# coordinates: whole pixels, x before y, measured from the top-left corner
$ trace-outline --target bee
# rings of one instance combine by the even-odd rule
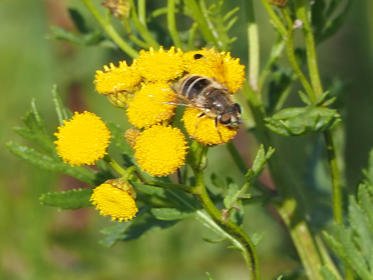
[[[180,99],[186,103],[185,106],[195,107],[201,109],[202,113],[197,117],[202,117],[207,116],[215,119],[215,125],[217,129],[219,123],[230,128],[237,128],[241,121],[241,108],[239,104],[234,102],[228,89],[214,79],[194,74],[189,74],[182,78],[178,83],[176,87],[176,91]]]

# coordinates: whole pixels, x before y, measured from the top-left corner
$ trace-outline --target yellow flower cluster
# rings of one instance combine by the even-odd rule
[[[129,67],[126,62],[120,62],[118,68],[112,64],[104,67],[104,71],[97,71],[95,79],[96,90],[100,93],[107,95],[114,104],[126,108],[127,119],[137,130],[131,129],[126,136],[134,150],[137,162],[142,169],[153,176],[164,176],[172,173],[184,164],[187,147],[184,135],[178,128],[174,128],[170,124],[174,115],[179,96],[175,89],[175,85],[179,79],[188,74],[199,75],[214,79],[226,87],[232,95],[242,87],[244,80],[244,66],[239,63],[239,59],[232,58],[230,53],[219,52],[214,49],[204,49],[196,51],[184,52],[173,47],[168,50],[162,48],[158,50],[151,49],[148,51],[142,50],[138,56]],[[219,123],[216,128],[215,119],[207,116],[201,117],[202,110],[191,107],[186,109],[183,119],[186,130],[190,137],[203,144],[208,145],[223,144],[232,139],[238,130],[229,128]]]
[[[136,215],[138,211],[135,201],[132,195],[132,190],[131,186],[127,183],[117,184],[109,180],[95,188],[92,195],[90,199],[92,204],[95,205],[96,209],[100,211],[100,215],[107,216],[111,216],[112,220],[118,220],[119,222],[126,221],[133,219]]]

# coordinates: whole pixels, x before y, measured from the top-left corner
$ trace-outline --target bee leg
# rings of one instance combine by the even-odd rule
[[[199,114],[198,113],[195,124],[195,128],[194,132],[196,132],[198,125],[198,119],[204,117],[206,115],[205,112],[203,112]],[[193,139],[194,137],[194,135],[190,135],[192,136]]]
[[[218,128],[218,118],[215,118],[215,127],[218,134],[221,142],[223,143],[224,142],[222,137],[221,133]]]

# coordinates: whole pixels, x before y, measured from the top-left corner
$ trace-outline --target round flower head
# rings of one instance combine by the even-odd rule
[[[137,71],[134,66],[127,66],[126,61],[120,61],[118,68],[112,63],[108,66],[104,65],[104,71],[98,70],[96,71],[95,80],[96,90],[101,94],[105,94],[105,95],[117,93],[130,92],[134,90],[139,84],[141,80],[141,77]]]
[[[225,84],[231,93],[236,93],[242,86],[245,80],[245,76],[244,65],[241,65],[240,62],[239,58],[232,58],[229,52],[227,53],[222,53],[223,65],[223,69],[222,67],[224,81],[220,81],[224,84]]]
[[[187,147],[184,135],[178,128],[174,128],[170,126],[155,125],[145,130],[136,138],[136,142],[134,148],[136,161],[141,168],[152,176],[165,176],[174,173],[176,169],[184,165]]]
[[[230,53],[220,53],[213,49],[203,49],[198,51],[191,51],[184,54],[184,58],[185,70],[190,73],[216,79],[220,83],[226,86],[231,93],[235,93],[241,88],[243,83],[245,79],[244,66],[239,63],[239,59],[232,59]]]
[[[186,108],[183,118],[185,128],[188,133],[192,138],[201,143],[207,145],[213,145],[226,143],[236,135],[238,129],[233,129],[223,125],[220,122],[216,128],[215,123],[215,119],[207,116],[199,117],[202,111],[196,108]]]
[[[215,50],[214,48],[210,49],[203,48],[202,50],[194,51],[190,51],[184,54],[183,58],[184,62],[185,71],[194,74],[217,79],[220,83],[223,79],[222,75],[222,59],[220,53]]]
[[[58,138],[55,142],[58,155],[66,162],[72,165],[94,164],[99,159],[103,158],[106,153],[106,150],[109,144],[110,136],[110,132],[103,121],[99,117],[92,113],[86,111],[82,113],[75,112],[74,116],[68,121],[65,120],[63,126],[59,126],[58,131],[54,135]]]
[[[139,72],[146,80],[151,81],[167,81],[175,79],[181,76],[184,70],[183,66],[182,51],[179,49],[175,50],[174,46],[167,51],[161,47],[157,52],[152,48],[148,51],[141,50],[138,58],[134,62]]]
[[[166,82],[157,82],[155,83],[150,83],[144,84],[140,90],[136,92],[133,99],[128,103],[127,116],[130,123],[136,127],[139,128],[147,127],[161,122],[169,120],[174,114],[174,110],[176,106],[168,103],[174,103],[178,100],[176,94],[170,87]]]
[[[119,222],[126,221],[133,219],[138,211],[136,204],[134,199],[126,188],[120,188],[116,186],[109,183],[104,183],[94,189],[90,199],[93,205],[95,205],[96,209],[100,211],[100,215],[107,216],[111,216],[112,220],[118,220]]]

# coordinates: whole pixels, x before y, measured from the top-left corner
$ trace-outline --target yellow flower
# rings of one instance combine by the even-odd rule
[[[184,54],[183,58],[184,60],[184,66],[186,71],[190,73],[216,79],[220,82],[224,80],[222,76],[222,61],[220,53],[215,50],[214,48],[210,49],[203,48],[202,50],[194,51],[190,51]]]
[[[118,220],[119,222],[126,221],[133,219],[138,211],[135,201],[130,192],[129,193],[130,186],[124,186],[129,188],[128,189],[119,187],[109,183],[104,183],[94,189],[90,199],[93,205],[95,205],[96,209],[100,211],[100,215],[107,216],[111,216],[112,220]]]
[[[185,70],[190,73],[216,79],[219,82],[227,87],[230,93],[234,93],[238,91],[242,86],[245,79],[244,66],[240,64],[238,57],[237,59],[232,58],[229,52],[227,53],[224,52],[220,53],[213,49],[203,49],[198,51],[191,51],[184,54],[184,58]]]
[[[75,112],[74,116],[68,121],[65,120],[63,126],[59,126],[58,131],[54,135],[58,138],[55,142],[58,155],[66,162],[72,165],[94,164],[98,159],[103,158],[106,153],[106,149],[109,144],[110,136],[110,132],[101,118],[92,113],[86,111],[82,113]]]
[[[96,90],[101,94],[105,94],[105,95],[117,93],[130,92],[134,90],[139,84],[141,80],[141,77],[137,71],[134,66],[127,66],[126,61],[120,61],[118,68],[112,63],[108,66],[104,65],[104,71],[98,70],[96,71],[95,80]]]
[[[179,49],[175,50],[174,46],[167,51],[161,47],[157,52],[152,48],[148,51],[141,50],[138,58],[134,62],[139,72],[146,80],[151,81],[169,81],[180,77],[183,73],[184,68],[183,67],[182,51]]]
[[[161,122],[169,120],[174,114],[175,105],[167,104],[168,103],[174,103],[178,100],[176,94],[170,87],[166,82],[157,82],[155,83],[150,83],[144,84],[140,90],[136,93],[133,99],[128,103],[127,116],[130,123],[136,127],[139,128],[147,127]]]
[[[199,115],[202,111],[196,108],[186,108],[183,118],[185,128],[188,133],[192,138],[201,143],[207,145],[213,145],[226,143],[236,135],[238,129],[232,129],[219,123],[216,129],[215,123],[215,119],[207,116],[199,117]]]
[[[145,130],[136,138],[136,142],[134,147],[135,153],[135,157],[139,166],[148,173],[153,176],[165,176],[174,173],[176,169],[184,165],[187,147],[184,135],[178,128],[174,128],[170,126],[155,125]]]
[[[223,75],[224,81],[220,81],[224,84],[225,84],[231,93],[236,93],[242,86],[245,80],[245,76],[244,65],[241,65],[240,62],[239,58],[232,58],[230,53],[229,52],[227,53],[222,53],[223,65]]]

